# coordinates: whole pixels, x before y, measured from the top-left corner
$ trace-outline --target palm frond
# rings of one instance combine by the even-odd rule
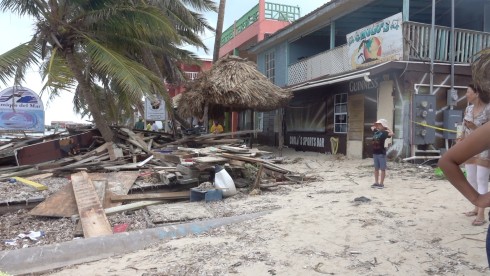
[[[157,86],[163,87],[158,77],[140,64],[127,58],[120,54],[102,45],[89,37],[85,37],[87,42],[86,47],[87,54],[90,56],[94,67],[98,74],[110,76],[115,82],[119,86],[130,94],[148,94],[152,85],[157,84]]]
[[[5,86],[10,79],[14,78],[14,83],[18,84],[19,83],[24,80],[24,76],[25,72],[29,67],[38,63],[39,53],[39,46],[34,40],[29,41],[31,42],[24,43],[0,55],[0,80]]]

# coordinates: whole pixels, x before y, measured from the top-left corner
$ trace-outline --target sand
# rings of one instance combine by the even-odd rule
[[[260,218],[219,228],[205,234],[166,241],[143,250],[94,262],[69,267],[50,273],[54,275],[278,275],[484,275],[488,273],[485,245],[485,240],[488,223],[482,226],[471,226],[472,219],[462,214],[473,207],[445,180],[434,177],[432,168],[409,164],[389,163],[385,189],[379,190],[369,188],[373,181],[372,159],[356,160],[338,156],[287,150],[283,153],[291,162],[280,166],[299,172],[318,177],[318,181],[281,187],[271,191],[263,191],[261,195],[225,199],[222,203],[235,210],[251,210],[255,211],[273,209],[271,213]],[[368,202],[354,201],[360,197],[369,198]]]

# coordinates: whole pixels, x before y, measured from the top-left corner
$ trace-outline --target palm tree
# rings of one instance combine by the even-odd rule
[[[155,55],[167,55],[171,58],[179,58],[168,54],[175,52],[181,53],[177,47],[186,43],[198,46],[203,44],[192,31],[206,26],[205,21],[196,12],[184,13],[183,6],[190,5],[198,8],[214,6],[209,0],[191,0],[139,1],[136,5],[133,1],[113,0],[75,0],[71,1],[55,0],[0,0],[0,10],[32,16],[36,22],[35,33],[31,40],[14,48],[0,56],[0,81],[6,84],[9,79],[14,78],[14,83],[19,84],[23,81],[26,70],[31,66],[39,66],[46,83],[44,88],[54,96],[65,90],[76,88],[80,105],[87,108],[106,142],[116,139],[105,116],[111,113],[97,95],[104,90],[106,97],[111,94],[106,93],[110,87],[117,87],[115,95],[125,108],[135,102],[140,103],[142,96],[150,96],[161,95],[168,98],[162,78],[163,74],[156,74],[141,62],[143,53]],[[183,4],[178,6],[175,2]]]
[[[217,23],[215,41],[214,46],[213,59],[213,63],[215,63],[219,58],[219,51],[221,44],[222,31],[224,22],[224,18],[225,10],[226,0],[220,0],[220,4],[219,5]]]

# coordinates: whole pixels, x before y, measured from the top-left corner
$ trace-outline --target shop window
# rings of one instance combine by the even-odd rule
[[[347,114],[348,116],[347,109],[347,93],[342,93],[340,94],[336,94],[334,100],[334,133],[347,133]]]

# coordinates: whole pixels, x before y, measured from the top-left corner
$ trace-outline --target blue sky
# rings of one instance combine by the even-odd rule
[[[0,53],[3,53],[29,40],[33,33],[32,26],[32,21],[26,17],[20,18],[19,16],[8,13],[0,13],[0,35],[1,39],[0,48]],[[53,119],[57,121],[61,120],[65,121],[84,122],[82,118],[73,112],[72,99],[74,95],[70,92],[66,92],[60,97],[48,102],[47,95],[42,95],[45,109],[45,124],[49,124]],[[258,0],[227,0],[225,13],[224,30],[254,6],[258,4]],[[301,16],[303,16],[329,1],[323,0],[272,0],[267,2],[278,3],[300,7]],[[35,67],[29,73],[23,85],[39,93],[42,87],[42,81]],[[206,45],[211,51],[207,54],[192,47],[187,49],[193,51],[199,56],[205,58],[212,57],[212,51],[214,43],[214,33],[206,33],[202,37]],[[206,17],[212,26],[216,25],[217,13],[206,13]],[[10,84],[6,86],[0,82],[0,91],[12,85]]]

